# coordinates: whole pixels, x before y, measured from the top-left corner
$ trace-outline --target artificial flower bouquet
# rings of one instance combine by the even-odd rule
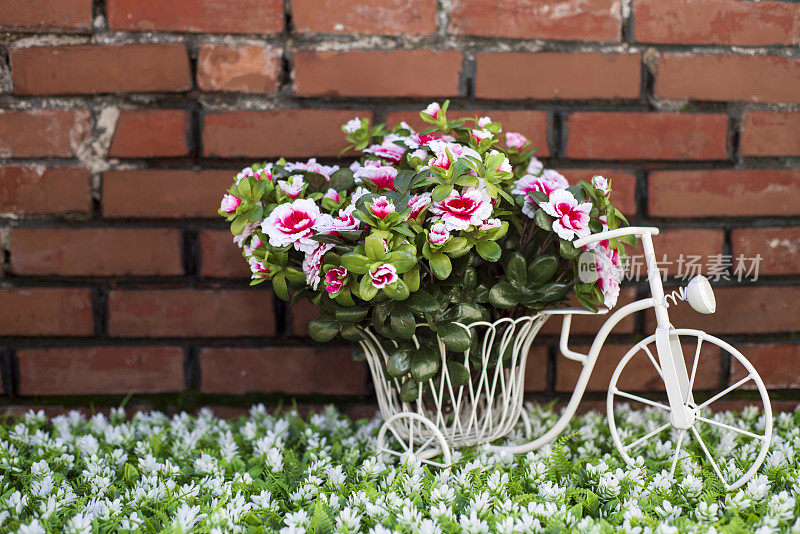
[[[618,297],[624,251],[621,239],[589,246],[596,278],[584,282],[578,275],[580,250],[572,245],[575,239],[628,223],[609,201],[611,186],[601,175],[571,187],[560,173],[542,166],[524,135],[505,131],[488,117],[448,120],[448,103],[429,105],[419,116],[431,126],[418,132],[403,122],[388,130],[383,124],[371,125],[367,119],[352,119],[342,127],[349,145],[342,153],[355,149],[362,157],[347,168],[310,161],[254,164],[238,173],[218,212],[230,222],[234,239],[251,267],[253,284],[269,281],[278,297],[294,302],[305,298],[321,308],[321,316],[310,324],[309,335],[317,341],[327,341],[339,335],[348,340],[361,340],[365,327],[385,339],[393,351],[385,363],[388,375],[403,380],[404,398],[414,397],[418,387],[440,371],[439,340],[457,357],[446,365],[455,381],[467,381],[470,371],[460,363],[475,341],[462,325],[505,317],[518,317],[563,304],[570,295],[588,309],[614,306]]]

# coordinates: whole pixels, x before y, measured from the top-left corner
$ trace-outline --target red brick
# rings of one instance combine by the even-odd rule
[[[77,147],[85,140],[91,127],[89,112],[84,110],[40,109],[28,111],[16,111],[0,110],[0,157],[41,157],[45,156],[70,157],[74,155]]]
[[[601,175],[610,180],[612,188],[611,200],[614,206],[619,210],[627,217],[635,215],[637,210],[636,199],[636,175],[630,172],[614,169],[596,169],[574,168],[563,169],[559,168],[558,172],[565,176],[572,185],[580,181],[590,181],[593,176],[597,175]]]
[[[192,88],[188,55],[184,44],[165,43],[160,44],[104,45],[76,45],[45,47],[34,47],[11,50],[10,57],[15,93],[27,95],[47,95],[85,93],[183,92]]]
[[[338,33],[380,35],[428,35],[436,32],[436,15],[437,9],[435,0],[292,0],[292,18],[296,31],[303,34],[324,33]]]
[[[72,288],[1,288],[0,293],[0,308],[3,312],[3,319],[0,323],[0,336],[92,336],[94,331],[91,294],[88,289]]]
[[[109,27],[113,30],[144,31],[238,33],[268,34],[280,32],[284,27],[283,0],[233,0],[222,3],[212,0],[189,0],[160,2],[135,0],[108,0],[106,3],[108,15]]]
[[[454,96],[459,94],[459,80],[462,63],[460,51],[408,50],[355,50],[347,51],[295,50],[293,56],[293,85],[295,94],[302,96],[326,96],[425,97]]]
[[[89,212],[91,208],[90,187],[90,175],[87,169],[76,167],[47,168],[41,167],[0,166],[0,212],[4,213],[55,214],[73,212]]]
[[[84,395],[173,392],[185,389],[183,366],[184,350],[178,347],[70,347],[43,349],[22,349],[17,352],[20,378],[19,395]]]
[[[148,109],[146,110],[123,110],[120,114],[109,153],[110,157],[123,158],[148,157],[176,157],[189,155],[189,137],[190,119],[187,111],[178,109]]]
[[[359,395],[369,394],[367,365],[352,360],[352,347],[323,346],[318,344],[307,347],[269,347],[254,349],[222,348],[203,349],[200,354],[201,376],[200,390],[205,393],[224,393],[241,394],[250,392],[296,394]]]
[[[649,391],[663,393],[662,402],[666,400],[664,384],[644,351],[631,358],[622,372],[617,385],[621,390],[630,392]],[[632,348],[634,344],[607,344],[603,346],[587,385],[587,391],[594,392],[607,391],[613,374],[623,356]],[[719,387],[722,373],[719,349],[707,343],[702,346],[693,391],[714,390]],[[573,391],[583,365],[559,355],[556,361],[557,376],[556,391]],[[687,368],[690,373],[696,350],[696,345],[691,338],[684,338],[682,349]],[[588,353],[589,347],[585,346],[573,349],[581,353]],[[656,358],[655,342],[648,346]],[[639,408],[644,407],[631,401],[632,406]]]
[[[527,358],[524,383],[524,388],[526,392],[542,392],[548,390],[548,380],[547,371],[549,356],[549,346],[542,344],[538,344],[534,342],[534,346],[531,349]]]
[[[192,217],[216,218],[221,198],[233,182],[235,171],[229,170],[126,170],[105,172],[103,179],[103,214],[107,217],[134,217],[167,218]]]
[[[741,154],[745,156],[800,156],[800,112],[747,111],[744,115],[744,119],[741,136],[740,147]]]
[[[499,37],[529,39],[591,41],[619,41],[621,34],[621,3],[611,0],[588,0],[577,3],[569,0],[508,0],[500,2],[492,0],[455,0],[450,17],[450,31],[455,34],[472,35],[495,38]]]
[[[695,54],[662,54],[658,60],[654,92],[658,98],[712,101],[785,102],[789,103],[800,102],[800,60],[791,58],[772,56],[750,56]]]
[[[678,44],[690,43],[697,44],[765,45],[779,44],[790,45],[800,43],[800,7],[791,3],[770,1],[752,2],[733,0],[707,0],[700,2],[689,0],[637,0],[633,3],[634,29],[635,39],[640,42]]]
[[[35,229],[13,229],[11,233],[11,272],[20,275],[93,276],[164,276],[184,274],[181,257],[181,235],[178,229],[138,229],[100,228],[80,229],[39,228]]]
[[[611,99],[618,98],[635,99],[640,96],[641,56],[637,54],[567,53],[546,52],[532,53],[511,52],[478,54],[476,58],[476,83],[475,94],[477,98],[508,99]]]
[[[754,344],[736,344],[735,346],[755,368],[767,388],[795,389],[800,387],[800,345],[788,343],[778,343]],[[738,360],[732,358],[729,386],[744,378],[748,373]],[[751,381],[743,385],[742,389],[755,389],[755,383]]]
[[[92,28],[92,0],[4,0],[0,5],[0,28],[29,31],[56,30],[63,32],[90,33]]]
[[[778,169],[774,170],[712,170],[660,171],[651,173],[649,177],[649,215],[661,217],[722,217],[745,216],[784,216],[800,214],[800,171]]]
[[[687,266],[686,263],[693,261],[699,267],[703,267],[709,262],[709,256],[723,254],[724,235],[722,230],[706,229],[662,229],[661,233],[653,238],[654,246],[659,268],[671,275],[684,276],[692,276],[700,273],[696,271],[697,267]],[[638,249],[627,249],[630,255],[638,256],[637,261],[641,268],[641,280],[646,280],[646,269],[642,250],[640,246]],[[701,272],[707,272],[704,267]]]
[[[266,93],[275,91],[278,87],[278,83],[281,70],[281,50],[252,45],[246,46],[237,46],[208,44],[200,47],[198,62],[197,84],[202,91],[213,91],[255,93]]]
[[[571,335],[595,335],[608,319],[611,314],[601,314],[593,315],[574,315],[572,319],[570,331]],[[541,334],[552,335],[560,335],[562,327],[562,317],[557,316],[553,316],[544,324],[540,332]],[[617,324],[613,331],[614,334],[618,334],[633,333],[635,326],[635,317],[632,315],[624,318]],[[617,309],[636,300],[636,287],[622,287],[617,305]],[[573,300],[566,304],[571,307],[583,308],[578,302]]]
[[[522,133],[531,141],[531,147],[536,148],[536,156],[541,157],[550,156],[547,137],[549,126],[548,114],[544,111],[526,110],[466,110],[448,109],[446,116],[450,119],[466,117],[471,118],[489,116],[495,121],[502,123],[503,131],[507,132],[512,131]],[[415,129],[420,130],[431,126],[420,119],[419,110],[391,112],[386,115],[386,123],[390,128],[401,121],[405,121]]]
[[[320,312],[319,307],[312,304],[306,300],[302,300],[298,304],[291,307],[290,309],[292,329],[294,336],[304,337],[308,335],[308,326],[310,322],[320,316]]]
[[[336,157],[346,143],[340,126],[355,116],[363,118],[371,117],[371,112],[362,110],[297,109],[293,110],[216,112],[206,114],[204,118],[203,135],[204,156],[209,157],[249,157],[254,158],[297,157]]]
[[[716,314],[706,315],[697,313],[687,304],[679,301],[678,305],[670,307],[669,312],[672,324],[678,328],[694,328],[713,333],[727,334],[734,333],[759,334],[781,332],[800,332],[800,286],[754,286],[745,278],[737,287],[715,287],[716,305]],[[655,327],[655,322],[652,314],[647,314],[647,328],[652,331]]]
[[[272,308],[273,296],[271,292],[257,289],[242,290],[183,289],[169,290],[112,290],[109,297],[109,334],[116,337],[214,337],[269,336],[274,334],[274,322]]]
[[[762,258],[759,264],[759,275],[773,275],[796,274],[800,273],[800,227],[776,227],[772,228],[741,228],[733,230],[731,237],[733,257],[743,256],[747,258],[755,258],[758,254]]]
[[[250,278],[249,266],[242,256],[242,250],[233,241],[233,236],[229,230],[201,230],[200,235],[201,258],[200,273],[202,277],[229,278]]]
[[[577,112],[569,115],[566,124],[568,135],[565,154],[568,158],[583,159],[619,160],[630,159],[661,160],[718,160],[728,158],[727,139],[727,116],[720,114]]]

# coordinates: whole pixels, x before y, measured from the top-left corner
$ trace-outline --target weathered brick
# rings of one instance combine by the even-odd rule
[[[800,156],[800,112],[746,111],[744,117],[740,142],[740,153],[745,156]]]
[[[456,34],[473,35],[485,37],[499,37],[529,39],[541,39],[587,41],[619,41],[621,34],[621,4],[612,0],[588,0],[580,2],[569,0],[538,0],[534,2],[526,0],[510,0],[499,2],[492,0],[455,0],[450,17],[450,31]]]
[[[428,35],[436,32],[436,15],[437,9],[435,0],[292,0],[292,18],[295,29],[300,33],[307,34],[322,33],[380,35]]]
[[[458,95],[462,58],[458,51],[410,50],[352,50],[348,51],[296,50],[293,54],[293,86],[295,94],[302,96],[318,96],[433,97]]]
[[[15,166],[0,166],[0,213],[55,214],[74,212],[89,212],[91,208],[90,187],[90,177],[88,169],[76,167],[60,167],[54,168]]]
[[[504,133],[510,131],[522,133],[531,141],[531,147],[536,149],[535,156],[544,157],[550,156],[547,137],[549,126],[548,114],[544,111],[526,110],[468,110],[448,109],[447,116],[450,120],[464,117],[471,118],[489,116],[495,121],[502,123]],[[404,121],[417,130],[421,130],[431,125],[422,121],[419,115],[419,110],[391,112],[386,115],[386,123],[390,127],[399,122]]]
[[[233,181],[236,171],[228,170],[125,170],[106,172],[103,177],[103,214],[107,217],[134,217],[167,218],[194,217],[217,218],[220,200]]]
[[[18,111],[0,110],[0,157],[42,157],[47,156],[72,157],[79,145],[85,141],[91,127],[89,114],[87,110],[40,109],[28,111]]]
[[[707,271],[706,267],[710,256],[723,254],[724,235],[722,229],[662,229],[659,235],[652,237],[659,269],[671,275],[683,276],[701,274],[691,265],[695,264],[702,268],[703,274]],[[641,279],[646,280],[646,269],[642,250],[640,246],[638,249],[628,249],[629,255],[638,256],[636,260],[640,268]],[[690,266],[686,264],[694,260]]]
[[[18,275],[89,276],[159,276],[180,275],[184,273],[181,256],[181,232],[176,229],[142,229],[96,228],[82,229],[48,228],[25,229],[21,228],[11,231],[11,254],[10,271]]]
[[[120,113],[109,152],[109,156],[118,158],[153,157],[176,157],[189,155],[190,118],[187,110],[173,109],[145,109],[141,110],[124,110]]]
[[[669,311],[671,323],[677,328],[691,328],[706,331],[710,333],[729,334],[737,333],[756,334],[787,332],[797,332],[800,328],[800,286],[753,286],[746,278],[735,287],[715,287],[716,313],[708,315],[698,314],[686,303],[680,302],[675,306],[670,306]],[[655,327],[653,314],[648,314],[646,328],[652,331]]]
[[[480,98],[505,99],[612,99],[616,98],[635,99],[639,97],[641,72],[641,55],[636,53],[608,54],[590,52],[582,53],[567,53],[545,52],[533,53],[505,52],[477,54],[476,59],[476,78],[475,97]]]
[[[19,395],[82,395],[172,392],[186,389],[183,370],[184,352],[180,347],[104,347],[77,347],[38,349],[22,349],[17,352],[19,364]]]
[[[109,0],[106,2],[109,26],[112,30],[145,31],[235,33],[269,34],[281,32],[284,27],[284,12],[282,0],[233,0],[222,3],[210,0],[190,0],[159,2],[132,0]]]
[[[209,337],[270,336],[274,334],[273,297],[272,292],[256,289],[240,290],[190,289],[153,290],[111,290],[109,298],[109,313],[108,326],[110,335],[117,337]]]
[[[723,44],[756,46],[778,44],[790,45],[800,42],[800,6],[785,2],[768,1],[754,2],[744,2],[737,0],[707,0],[700,2],[689,0],[638,0],[633,3],[634,37],[638,42],[677,44]]]
[[[758,254],[762,258],[758,267],[758,275],[790,275],[800,273],[800,227],[774,227],[770,228],[742,228],[734,229],[731,235],[732,251],[734,257],[755,258]]]
[[[205,115],[203,123],[203,148],[205,157],[236,157],[267,158],[286,157],[336,157],[346,143],[340,126],[355,116],[371,118],[371,112],[360,110],[299,109],[293,110],[212,112]]]
[[[207,393],[228,393],[239,394],[251,392],[297,394],[362,395],[369,393],[368,370],[365,363],[352,361],[352,347],[325,346],[316,344],[308,347],[267,347],[255,349],[225,348],[213,348],[203,349],[200,354],[201,376],[201,391]]]
[[[712,101],[785,102],[789,103],[800,102],[800,60],[776,56],[752,56],[693,54],[663,54],[658,58],[654,93],[658,98]]]
[[[795,215],[800,214],[800,171],[794,170],[776,169],[771,170],[677,170],[652,172],[649,178],[649,215],[661,217],[722,217]]]
[[[247,93],[266,93],[275,91],[278,87],[278,83],[281,70],[281,50],[253,45],[238,46],[228,45],[207,44],[201,46],[199,51],[197,81],[199,88],[204,91],[238,92]]]
[[[590,181],[593,176],[597,175],[601,175],[610,180],[612,189],[611,201],[613,205],[627,217],[635,215],[637,210],[636,197],[636,175],[630,172],[622,170],[605,168],[601,169],[571,168],[558,168],[558,172],[565,176],[572,185],[580,181]]]
[[[228,230],[201,230],[200,235],[201,258],[200,267],[200,273],[203,277],[226,278],[250,278],[249,266],[242,256],[242,250],[233,242],[232,233]]]
[[[41,31],[56,30],[61,32],[88,33],[92,30],[92,0],[4,0],[0,5],[0,28],[13,30],[34,31]]]
[[[78,45],[20,48],[11,51],[10,56],[15,93],[24,95],[79,94],[155,92],[182,92],[192,88],[188,55],[184,44],[165,43],[160,44],[102,45]]]
[[[661,160],[718,160],[728,158],[727,137],[728,117],[722,114],[643,113],[577,112],[569,115],[566,121],[567,137],[565,153],[568,158],[583,159],[619,160],[630,159]]]
[[[0,288],[0,308],[3,312],[3,319],[0,323],[0,336],[22,336],[26,337],[43,336],[92,336],[94,331],[91,295],[89,289],[75,288]]]
[[[739,344],[735,346],[754,367],[767,388],[794,389],[800,387],[800,345],[791,343],[767,343],[763,344],[751,343],[749,344]],[[729,386],[746,377],[748,373],[744,366],[736,359],[732,357]],[[755,383],[751,381],[742,385],[742,389],[756,389]]]

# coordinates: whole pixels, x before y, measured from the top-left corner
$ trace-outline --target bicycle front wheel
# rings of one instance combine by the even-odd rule
[[[674,474],[683,458],[695,456],[701,463],[706,462],[728,490],[739,488],[757,472],[769,449],[773,421],[770,402],[763,381],[749,361],[736,349],[726,342],[699,330],[675,329],[669,333],[678,337],[682,349],[688,376],[688,386],[682,397],[691,414],[690,426],[681,428],[674,424],[657,353],[654,335],[641,341],[625,354],[612,375],[607,398],[607,414],[612,438],[621,456],[630,465],[635,457],[647,449],[647,458],[659,458],[669,462],[670,475]],[[734,376],[727,387],[717,385],[721,362],[731,361]],[[715,410],[725,401],[736,400],[736,406],[754,405],[756,410],[749,408],[737,413]],[[631,408],[648,409],[648,417],[638,417],[631,413]],[[643,377],[649,374],[654,377],[643,392]]]

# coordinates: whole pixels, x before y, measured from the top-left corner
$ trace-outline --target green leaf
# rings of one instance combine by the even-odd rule
[[[552,231],[552,218],[540,208],[535,212],[534,217],[534,221],[536,225],[543,229],[547,231]]]
[[[426,312],[433,313],[439,308],[439,304],[435,298],[428,292],[424,290],[419,290],[411,295],[406,304],[410,308],[415,312],[419,314]]]
[[[466,366],[458,362],[450,361],[447,364],[447,370],[452,384],[455,388],[466,386],[470,380],[470,373]]]
[[[549,197],[546,193],[539,191],[531,191],[526,195],[538,204],[549,201]]]
[[[412,358],[414,351],[413,347],[405,345],[400,345],[391,351],[387,359],[386,364],[387,372],[390,376],[398,378],[404,376],[410,371]]]
[[[441,315],[440,320],[445,321],[456,321],[466,325],[485,319],[479,307],[466,303],[461,303],[448,309],[445,313]]]
[[[379,290],[379,288],[376,288],[373,284],[371,278],[368,274],[362,275],[359,285],[359,294],[362,299],[368,301],[375,297]]]
[[[496,242],[487,240],[478,240],[475,245],[476,250],[481,257],[490,262],[495,262],[500,259],[502,252],[500,246]]]
[[[454,236],[449,239],[446,244],[442,247],[442,251],[446,253],[452,253],[458,251],[463,248],[467,246],[468,242],[466,238],[458,236]]]
[[[432,192],[432,199],[437,202],[441,201],[448,197],[453,190],[453,185],[449,184],[440,184],[435,187]]]
[[[351,341],[360,341],[363,337],[360,329],[357,324],[352,323],[350,324],[345,323],[341,325],[341,336],[345,339]],[[356,357],[354,353],[354,360]]]
[[[450,258],[441,252],[432,255],[429,260],[429,264],[433,273],[438,279],[443,280],[447,278],[452,273],[452,264]]]
[[[308,331],[311,338],[318,342],[326,342],[332,340],[339,332],[339,324],[332,317],[321,317],[310,321]]]
[[[558,268],[559,261],[555,255],[545,255],[537,258],[532,262],[528,268],[528,277],[530,285],[535,287],[541,285],[551,279],[551,278]]]
[[[506,273],[508,281],[515,287],[519,289],[524,289],[527,284],[526,264],[525,259],[520,253],[515,252],[510,255],[506,268]]]
[[[231,231],[233,235],[240,235],[244,229],[247,223],[247,216],[244,214],[240,214],[234,219],[231,225]]]
[[[412,356],[411,367],[411,372],[413,377],[420,383],[424,383],[431,379],[438,371],[440,362],[440,357],[438,352],[431,347],[422,347]]]
[[[281,273],[276,274],[272,280],[273,289],[275,293],[281,300],[288,301],[289,297],[288,289],[286,280],[285,273],[281,272]]]
[[[353,171],[348,168],[341,168],[332,174],[328,186],[339,192],[346,191],[352,188],[355,184],[353,176],[354,175]]]
[[[368,258],[373,261],[383,260],[386,254],[385,243],[383,239],[374,234],[367,237],[364,244],[365,252]]]
[[[369,258],[360,254],[352,253],[346,253],[341,258],[341,264],[349,271],[356,274],[364,274],[368,272],[370,262]]]
[[[403,280],[409,288],[410,293],[413,293],[419,290],[420,284],[420,270],[418,266],[407,272],[403,275]]]
[[[498,282],[489,292],[489,302],[495,307],[503,309],[510,308],[519,304],[522,294],[519,290],[507,282]]]
[[[568,290],[569,289],[567,285],[562,283],[550,283],[535,291],[535,293],[539,299],[547,302],[551,302],[565,297]]]
[[[404,300],[408,298],[410,294],[410,291],[406,283],[401,279],[392,284],[390,284],[384,287],[383,290],[386,295],[395,300]]]
[[[563,258],[568,259],[573,259],[579,255],[580,250],[575,247],[572,242],[561,239],[559,241],[559,253]]]
[[[438,335],[447,348],[455,352],[464,352],[469,349],[471,342],[470,336],[467,330],[463,327],[452,322],[448,322],[438,325]]]
[[[393,251],[390,255],[387,261],[393,265],[396,268],[398,273],[401,274],[408,272],[416,266],[417,262],[417,257],[416,255],[406,251]]]
[[[415,334],[416,328],[416,323],[412,312],[405,306],[400,306],[398,305],[390,317],[390,324],[396,338],[405,339],[409,339]]]
[[[342,323],[356,323],[365,318],[369,310],[367,307],[357,307],[353,306],[353,307],[340,308],[335,311],[336,320]]]
[[[419,396],[419,384],[416,380],[412,378],[408,378],[403,384],[400,391],[400,400],[406,403],[413,402],[417,400]]]

